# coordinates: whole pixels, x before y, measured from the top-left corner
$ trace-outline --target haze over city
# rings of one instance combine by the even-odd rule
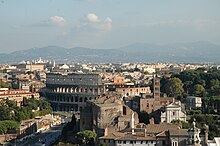
[[[220,8],[219,10],[220,0],[214,0],[209,1],[205,0],[186,0],[182,1],[170,0],[119,0],[121,1],[113,0],[41,0],[36,1],[24,0],[15,1],[11,0],[2,0],[0,4],[0,16],[1,20],[0,27],[0,53],[5,53],[37,47],[43,47],[53,45],[70,48],[73,47],[84,47],[102,49],[116,48],[139,42],[157,44],[166,44],[184,42],[207,41],[218,45],[220,41]]]
[[[7,146],[220,146],[220,16],[220,0],[15,0],[0,0],[0,133],[0,145]]]

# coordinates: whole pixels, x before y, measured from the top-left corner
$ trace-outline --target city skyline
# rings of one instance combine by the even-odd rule
[[[164,44],[184,42],[207,41],[218,44],[220,40],[220,9],[218,8],[220,1],[216,0],[210,1],[203,0],[185,1],[179,1],[171,0],[165,1],[159,0],[155,1],[141,0],[137,1],[131,0],[123,0],[119,1],[113,0],[85,0],[61,1],[55,0],[33,1],[24,0],[18,1],[2,0],[0,4],[0,17],[2,18],[0,26],[0,53],[6,53],[19,50],[23,50],[36,47],[41,47],[53,45],[71,48],[72,47],[85,47],[101,49],[117,48],[138,42],[158,44]]]

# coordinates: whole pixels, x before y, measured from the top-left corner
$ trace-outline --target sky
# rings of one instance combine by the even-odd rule
[[[0,0],[0,53],[4,53],[38,47],[53,46],[59,46],[68,48],[77,47],[85,47],[101,49],[116,48],[139,42],[143,43],[164,44],[200,41],[208,41],[216,44],[220,44],[220,0]]]

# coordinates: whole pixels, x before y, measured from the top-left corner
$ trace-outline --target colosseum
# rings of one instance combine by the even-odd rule
[[[86,74],[84,73],[67,73],[69,74],[61,73],[48,73],[46,77],[46,97],[49,102],[50,102],[53,109],[55,111],[79,112],[81,109],[85,107],[87,99],[88,100],[89,100],[93,99],[102,94],[105,92],[104,83],[103,85],[101,77],[99,74],[93,73]]]

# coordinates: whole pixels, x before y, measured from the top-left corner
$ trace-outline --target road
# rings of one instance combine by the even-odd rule
[[[62,132],[62,130],[64,126],[65,125],[56,125],[45,131],[44,131],[41,133],[37,135],[36,135],[29,139],[24,141],[25,142],[18,142],[17,141],[16,146],[48,146],[53,143],[58,139]]]

